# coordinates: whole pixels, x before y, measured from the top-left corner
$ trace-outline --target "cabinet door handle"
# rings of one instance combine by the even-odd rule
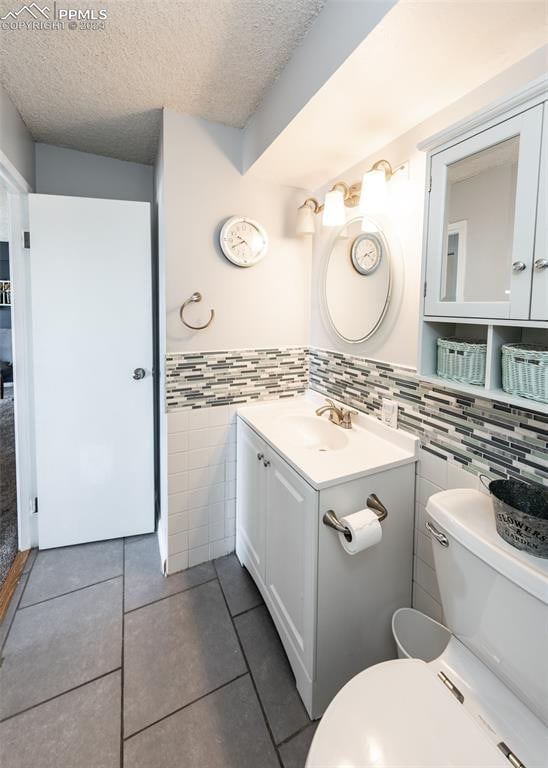
[[[257,460],[260,461],[264,459],[264,454],[262,453],[258,453],[257,456]]]
[[[263,466],[267,468],[268,467],[269,467],[271,463],[269,459],[265,459],[263,462]]]
[[[526,264],[524,262],[520,261],[515,261],[517,262],[513,262],[512,267],[513,271],[516,272],[522,272],[527,269],[526,268]]]
[[[543,270],[547,268],[548,268],[548,259],[537,259],[534,263],[535,269],[539,271]]]

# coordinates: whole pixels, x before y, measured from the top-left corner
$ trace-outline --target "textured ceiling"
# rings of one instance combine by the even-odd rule
[[[28,30],[0,31],[0,78],[35,140],[134,161],[152,163],[156,152],[162,106],[239,127],[244,125],[299,44],[326,0],[106,0],[99,2],[72,0],[58,7],[107,9],[108,15],[104,30]],[[19,0],[0,0],[0,16],[21,7]],[[37,6],[53,8],[53,0],[39,0]],[[31,20],[26,11],[18,18]]]

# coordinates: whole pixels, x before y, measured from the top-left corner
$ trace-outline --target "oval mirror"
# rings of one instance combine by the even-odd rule
[[[389,246],[386,238],[381,231],[363,232],[361,216],[347,222],[337,234],[327,257],[324,272],[324,307],[330,326],[339,337],[348,342],[355,343],[363,342],[373,335],[380,325],[385,315],[389,304],[391,287],[391,268]]]

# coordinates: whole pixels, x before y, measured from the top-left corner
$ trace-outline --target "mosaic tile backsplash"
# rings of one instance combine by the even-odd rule
[[[308,350],[301,348],[281,348],[171,354],[166,356],[166,405],[168,411],[188,407],[194,408],[244,403],[249,401],[291,397],[303,393],[308,385]]]
[[[166,357],[166,402],[168,411],[184,408],[198,408],[293,396],[303,393],[308,387],[380,418],[382,397],[394,398],[399,403],[399,426],[419,436],[426,450],[443,458],[448,458],[474,474],[485,472],[492,476],[513,476],[548,485],[548,416],[526,409],[518,410],[505,404],[420,382],[414,370],[337,352],[317,349],[289,348],[178,354]]]
[[[397,401],[399,406],[399,426],[418,435],[424,448],[434,454],[454,461],[474,474],[485,473],[491,476],[516,477],[548,485],[548,416],[529,410],[518,410],[505,404],[455,392],[419,381],[413,369],[398,367],[345,354],[317,349],[309,349],[309,387],[380,418],[382,398],[387,397]]]

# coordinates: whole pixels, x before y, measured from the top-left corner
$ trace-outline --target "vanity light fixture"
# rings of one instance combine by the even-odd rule
[[[316,198],[311,197],[306,199],[302,205],[297,209],[296,228],[296,232],[297,236],[313,235],[315,232],[314,214],[318,213],[320,209],[320,204]]]
[[[314,198],[307,198],[299,208],[297,213],[296,234],[300,236],[314,234],[315,230],[313,214],[323,212],[322,219],[322,225],[330,227],[343,226],[346,221],[345,207],[353,208],[359,206],[360,212],[364,218],[363,223],[364,231],[371,231],[372,222],[365,219],[370,216],[385,212],[387,200],[387,183],[395,173],[405,168],[407,164],[402,164],[395,171],[387,160],[381,159],[373,164],[371,168],[363,175],[362,181],[349,185],[342,181],[337,181],[326,194],[324,203],[320,203]]]

